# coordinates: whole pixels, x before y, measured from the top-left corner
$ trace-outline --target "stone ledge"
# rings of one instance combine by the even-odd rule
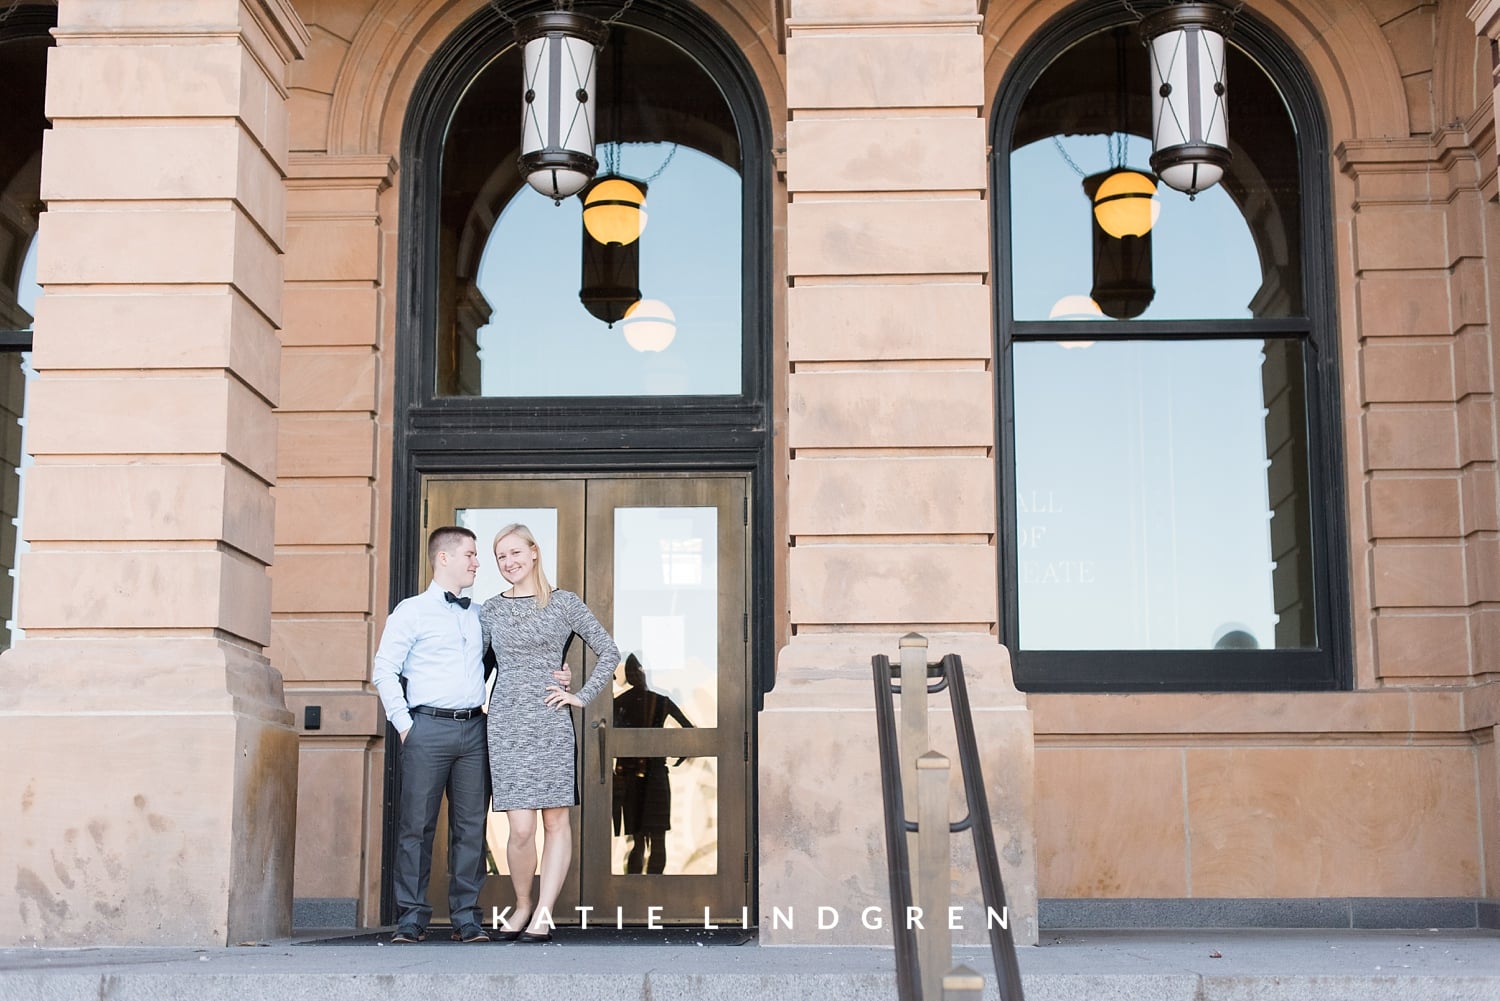
[[[1039,742],[1051,737],[1074,736],[1275,734],[1293,736],[1325,737],[1332,734],[1425,733],[1462,733],[1475,727],[1466,722],[1465,703],[1498,686],[1481,686],[1477,689],[1392,690],[1310,693],[1043,694],[1029,695]]]
[[[1044,898],[1039,901],[1039,922],[1043,932],[1082,929],[1451,929],[1495,928],[1500,911],[1500,901],[1477,898],[1394,898],[1336,897],[1328,898]]]

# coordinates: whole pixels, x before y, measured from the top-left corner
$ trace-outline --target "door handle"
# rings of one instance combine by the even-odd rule
[[[604,785],[607,781],[607,723],[602,719],[598,719],[593,722],[592,727],[598,734],[599,749],[598,749],[600,784]]]

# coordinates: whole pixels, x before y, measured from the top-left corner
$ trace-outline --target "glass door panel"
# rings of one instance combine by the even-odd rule
[[[584,745],[584,838],[591,850],[582,859],[585,895],[605,911],[639,923],[656,914],[663,923],[736,922],[748,901],[745,880],[748,765],[746,761],[747,597],[746,478],[653,477],[591,481],[588,490],[588,570],[592,608],[610,624],[627,661],[617,673],[611,706],[598,700],[586,708],[585,723],[593,737]]]
[[[526,479],[486,480],[430,480],[425,484],[423,544],[429,531],[444,524],[458,525],[476,532],[480,568],[469,594],[478,605],[509,587],[499,572],[492,552],[497,532],[513,524],[523,524],[532,530],[542,553],[544,571],[554,586],[584,594],[582,531],[584,491],[583,480]],[[515,896],[506,854],[509,826],[506,814],[489,812],[486,828],[486,865],[489,876],[480,895],[480,911],[487,924],[493,907],[513,907]],[[445,801],[434,840],[432,876],[428,890],[436,921],[447,920],[447,818]],[[573,899],[579,890],[576,866],[563,887],[560,901]],[[577,679],[584,676],[575,654],[582,645],[576,642],[567,651]],[[546,832],[537,824],[536,845],[538,860],[545,846]],[[423,560],[423,589],[430,578],[430,566]],[[574,855],[578,852],[578,824],[573,823]],[[564,908],[559,918],[572,919],[572,906]],[[494,684],[487,685],[487,698]]]

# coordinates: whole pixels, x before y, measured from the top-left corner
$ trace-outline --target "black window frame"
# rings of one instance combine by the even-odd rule
[[[1262,68],[1282,93],[1296,135],[1301,193],[1303,313],[1302,317],[1234,320],[1018,321],[1013,317],[1010,170],[1011,142],[1022,107],[1044,71],[1062,52],[1091,34],[1135,22],[1126,10],[1084,5],[1061,12],[1031,38],[1005,74],[991,116],[995,343],[997,378],[999,528],[997,545],[1002,585],[999,614],[1001,638],[1012,651],[1016,686],[1027,692],[1136,692],[1325,691],[1351,688],[1353,676],[1344,462],[1342,445],[1331,173],[1327,118],[1321,96],[1293,47],[1271,27],[1242,10],[1228,40]],[[1313,536],[1313,564],[1317,647],[1306,649],[1246,650],[1024,650],[1020,643],[1012,346],[1017,343],[1096,339],[1116,342],[1290,338],[1301,341],[1306,397],[1309,513]],[[1229,129],[1235,128],[1232,90]]]
[[[56,45],[51,31],[56,28],[58,12],[56,6],[28,5],[24,4],[9,11],[8,16],[0,19],[0,43],[31,39],[43,39],[49,49]],[[34,320],[33,326],[22,330],[0,329],[0,354],[22,356],[34,350]],[[2,608],[0,612],[0,632],[5,633],[0,652],[13,647],[15,640],[14,632],[3,625],[10,618],[13,608]],[[14,551],[7,556],[12,565],[9,569],[16,582],[12,592],[13,600],[20,583],[18,553]],[[16,544],[18,548],[21,540],[21,526],[17,523]],[[23,387],[22,408],[24,418],[26,391]],[[32,235],[33,244],[38,239],[39,231]]]
[[[0,42],[37,38],[46,39],[49,48],[56,45],[51,33],[57,25],[57,10],[55,6],[30,5],[22,4],[9,12],[7,17],[0,21]],[[0,351],[6,352],[25,353],[33,350],[34,333],[32,327],[24,330],[0,330]]]
[[[520,397],[465,397],[436,395],[436,251],[441,218],[442,154],[448,122],[469,81],[513,42],[509,20],[552,7],[543,0],[508,6],[505,18],[491,5],[481,7],[436,49],[418,79],[404,116],[400,154],[396,303],[395,372],[392,454],[390,584],[388,608],[393,608],[419,577],[420,483],[427,475],[650,472],[749,472],[752,486],[746,518],[751,536],[749,618],[751,704],[758,713],[775,680],[773,432],[770,413],[773,297],[772,129],[760,82],[735,41],[701,9],[671,0],[635,0],[621,21],[672,41],[695,59],[720,86],[740,131],[742,192],[742,393],[718,396]],[[576,9],[604,19],[619,12],[619,4],[580,3]],[[386,870],[394,849],[394,828],[387,824],[383,841]],[[393,913],[392,883],[383,880],[382,915]],[[388,766],[385,778],[386,807],[394,801],[394,770]]]
[[[409,536],[418,522],[422,476],[441,473],[581,471],[749,471],[752,475],[750,527],[756,543],[752,558],[752,676],[756,708],[774,683],[773,554],[767,541],[773,537],[772,433],[769,406],[772,351],[772,279],[771,126],[760,84],[736,43],[703,12],[668,0],[635,0],[621,23],[655,33],[683,49],[719,84],[740,132],[742,191],[742,393],[716,396],[486,397],[439,396],[436,392],[436,275],[444,140],[450,119],[469,82],[513,42],[509,21],[491,6],[482,7],[438,48],[422,73],[408,105],[402,132],[398,255],[391,573],[391,605],[419,574]],[[604,18],[619,13],[618,5],[579,3],[577,10]],[[550,8],[546,2],[530,2],[507,10],[511,18]]]

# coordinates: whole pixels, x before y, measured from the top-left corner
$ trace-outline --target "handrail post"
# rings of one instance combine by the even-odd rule
[[[942,981],[942,1001],[981,1001],[984,985],[984,978],[981,974],[964,964],[960,964],[952,968]]]
[[[901,691],[900,753],[902,765],[902,784],[906,802],[914,804],[917,800],[915,761],[930,749],[927,682],[928,642],[925,636],[913,632],[905,635],[899,640]]]
[[[900,675],[900,728],[899,749],[902,788],[905,802],[914,806],[918,804],[916,760],[930,749],[927,682],[928,642],[925,636],[912,632],[901,637],[898,644]],[[919,839],[914,833],[908,836],[908,855],[915,859],[919,858]],[[915,883],[914,894],[920,905],[920,864],[914,868]]]
[[[929,750],[916,759],[918,814],[918,875],[916,899],[922,911],[922,930],[919,936],[919,960],[923,999],[938,999],[941,995],[943,977],[952,960],[951,935],[948,922],[951,899],[951,838],[948,816],[950,762],[946,755]],[[903,693],[910,680],[903,674]],[[925,661],[921,685],[925,689]]]

